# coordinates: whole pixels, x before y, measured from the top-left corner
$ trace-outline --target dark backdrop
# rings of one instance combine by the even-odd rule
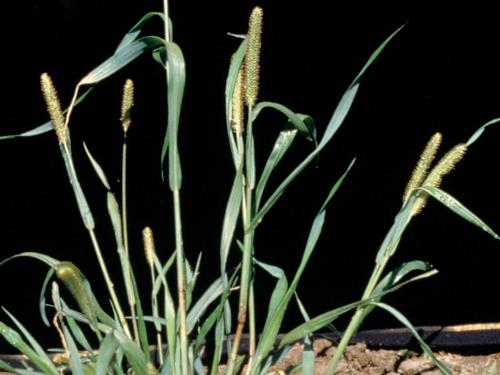
[[[297,266],[311,221],[332,184],[355,156],[357,164],[329,208],[324,233],[299,286],[299,293],[311,316],[359,298],[371,271],[374,256],[401,203],[402,191],[424,144],[436,130],[444,134],[443,150],[466,140],[483,122],[500,115],[500,53],[498,12],[495,8],[442,10],[426,4],[399,6],[367,4],[360,1],[311,1],[301,5],[275,1],[235,1],[203,2],[171,1],[175,40],[183,49],[187,64],[187,84],[180,136],[184,175],[183,198],[186,251],[191,260],[203,251],[201,282],[208,282],[217,275],[219,231],[232,173],[224,125],[223,92],[229,57],[238,44],[226,32],[245,33],[248,13],[255,4],[263,6],[265,14],[263,49],[261,99],[281,102],[296,111],[313,115],[321,135],[341,95],[370,54],[387,35],[406,22],[406,26],[367,73],[346,122],[321,157],[317,167],[308,168],[263,223],[255,241],[258,259],[282,266],[290,276]],[[46,71],[52,75],[64,105],[69,102],[75,83],[114,50],[121,37],[147,10],[160,10],[161,1],[126,2],[89,0],[32,1],[18,0],[3,11],[7,33],[2,36],[4,66],[1,134],[19,133],[42,123],[47,117],[39,89],[39,74]],[[71,127],[78,170],[96,218],[99,238],[109,256],[111,268],[116,271],[115,250],[105,210],[105,194],[82,151],[81,142],[85,141],[106,170],[115,190],[119,191],[121,139],[119,119],[120,93],[125,77],[135,79],[137,95],[129,141],[129,210],[133,256],[141,281],[147,277],[140,242],[140,229],[150,224],[156,232],[159,250],[166,256],[172,249],[172,212],[168,190],[161,184],[159,162],[165,117],[164,78],[161,68],[146,55],[112,78],[102,83],[87,101],[76,109]],[[500,244],[433,201],[411,224],[391,265],[414,259],[428,260],[441,271],[436,277],[410,286],[386,299],[418,325],[448,324],[498,320],[496,305],[499,284]],[[80,220],[53,133],[36,137],[0,143],[2,181],[0,185],[1,258],[23,251],[38,251],[76,262],[94,284],[95,290],[104,290],[90,242]],[[442,185],[494,228],[500,230],[498,189],[499,129],[491,128],[472,148],[455,172]],[[32,260],[18,260],[0,269],[1,303],[45,339],[57,341],[55,333],[42,327],[37,311],[38,294],[46,267]],[[255,126],[258,154],[266,155],[284,119],[268,112]],[[264,311],[271,282],[259,272],[259,307]],[[299,139],[292,156],[286,159],[288,167],[312,149],[310,144]],[[399,325],[391,318],[375,312],[365,327],[378,327]],[[286,324],[288,328],[301,321],[294,306]],[[147,31],[161,32],[161,25],[154,23]]]

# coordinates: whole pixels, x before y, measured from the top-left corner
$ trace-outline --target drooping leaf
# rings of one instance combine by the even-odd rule
[[[430,357],[442,373],[446,375],[453,375],[453,372],[442,362],[435,356],[431,349],[420,336],[415,328],[406,317],[397,310],[391,306],[377,301],[374,305],[385,310],[395,317],[404,325],[408,328],[414,337],[418,342],[423,351]]]
[[[162,148],[161,156],[162,172],[163,170],[163,163],[168,151],[169,183],[171,190],[175,190],[180,189],[181,183],[182,175],[177,142],[178,129],[182,104],[186,76],[185,75],[185,63],[182,51],[178,45],[172,42],[167,42],[165,45],[167,56],[167,81],[168,123],[167,130]]]
[[[421,188],[421,189],[437,200],[439,202],[451,210],[455,213],[469,222],[477,226],[497,240],[500,240],[499,235],[495,232],[483,221],[476,215],[467,208],[455,198],[449,194],[442,190],[436,187],[425,186]]]

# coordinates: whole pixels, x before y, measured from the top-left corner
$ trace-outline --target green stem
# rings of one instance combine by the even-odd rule
[[[110,277],[101,251],[95,233],[93,229],[89,229],[89,234],[102,272],[109,292],[111,297],[112,302],[125,333],[131,339],[131,334],[124,314],[116,294],[113,283]]]
[[[127,188],[126,190],[127,182],[127,133],[125,130],[123,134],[122,157],[122,179],[121,183],[122,187],[122,224],[123,242],[125,251],[126,263],[126,269],[123,270],[125,279],[125,284],[127,291],[127,295],[131,314],[134,336],[136,342],[139,346],[139,338],[137,321],[136,310],[136,303],[134,293],[132,289],[130,262],[129,251],[128,228],[127,201]]]
[[[174,217],[176,252],[177,287],[179,310],[179,328],[180,342],[181,364],[182,374],[187,375],[191,373],[188,364],[188,352],[186,314],[186,302],[185,291],[186,287],[185,264],[185,258],[183,244],[182,229],[180,195],[179,189],[173,189]],[[175,353],[171,353],[171,355],[175,355]]]
[[[244,193],[242,201],[242,209],[244,233],[242,264],[241,268],[239,304],[236,331],[234,337],[233,345],[226,372],[229,375],[233,374],[240,343],[244,328],[246,323],[249,304],[249,298],[252,276],[252,258],[253,252],[254,232],[250,227],[253,215],[254,167],[250,152],[253,152],[252,137],[252,108],[248,108],[248,117],[246,139],[244,147],[241,134],[238,137],[238,146],[246,163],[245,173],[243,177],[244,181]],[[255,330],[250,330],[250,336],[255,335]],[[255,337],[250,337],[250,341],[255,341]],[[256,312],[250,311],[250,316]],[[251,310],[254,306],[252,303]]]
[[[164,362],[163,351],[163,342],[161,333],[161,326],[159,323],[155,323],[156,336],[157,344],[157,348],[159,359],[159,363],[162,367]],[[158,319],[159,317],[158,299],[156,294],[152,293],[151,297],[152,313],[154,317]],[[155,281],[155,275],[154,266],[152,263],[150,266],[151,289],[153,292]]]
[[[337,346],[334,356],[331,360],[327,374],[329,375],[333,375],[346,348],[354,335],[356,334],[366,315],[365,312],[368,307],[364,306],[357,309],[352,317],[348,326],[342,336],[341,340]],[[372,294],[379,281],[382,274],[391,256],[387,256],[382,259],[382,262],[376,265],[368,282],[362,297],[362,301],[368,299]]]

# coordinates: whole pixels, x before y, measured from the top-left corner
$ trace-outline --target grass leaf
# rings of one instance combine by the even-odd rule
[[[276,140],[272,150],[267,160],[258,183],[255,191],[256,203],[256,208],[259,208],[263,193],[268,180],[272,172],[276,167],[294,141],[297,131],[296,129],[292,129],[286,128],[280,132]]]
[[[240,44],[236,52],[232,56],[232,57],[226,81],[225,90],[225,101],[226,123],[227,134],[230,144],[231,153],[236,171],[238,168],[239,162],[239,158],[235,139],[234,138],[232,128],[232,100],[233,94],[236,84],[237,77],[245,55],[247,41],[243,40]]]
[[[435,187],[425,186],[421,188],[421,189],[437,200],[439,202],[451,210],[455,213],[469,222],[477,226],[489,234],[495,239],[500,240],[500,237],[485,223],[476,215],[473,213],[455,198],[449,194],[442,190]]]
[[[480,127],[469,139],[466,143],[467,147],[468,147],[474,143],[483,133],[486,129],[488,127],[492,125],[496,124],[500,122],[500,118],[496,118],[489,121]]]
[[[314,124],[311,117],[306,115],[298,114],[292,111],[288,108],[281,104],[272,102],[260,102],[252,109],[252,123],[256,120],[262,110],[268,108],[272,108],[281,113],[287,117],[290,125],[297,129],[305,138],[317,144],[316,136],[316,132]]]
[[[182,176],[178,150],[177,139],[178,130],[185,83],[185,61],[181,50],[179,46],[172,42],[166,42],[165,46],[167,54],[167,63],[168,69],[167,80],[168,92],[167,90],[168,114],[168,124],[161,155],[161,162],[162,166],[168,150],[169,156],[169,184],[171,190],[175,190],[180,189]]]
[[[109,332],[104,338],[100,344],[99,351],[99,356],[97,357],[96,368],[96,375],[106,375],[115,354],[115,353],[119,346],[118,340],[114,336],[113,332]]]
[[[53,364],[48,358],[46,354],[40,355],[34,350],[24,341],[19,333],[2,322],[0,320],[0,334],[9,344],[17,349],[21,353],[27,356],[32,363],[45,374],[50,375],[58,375],[57,370]]]
[[[424,352],[431,358],[442,373],[446,375],[454,375],[451,371],[445,364],[438,360],[434,354],[431,349],[420,336],[415,328],[409,321],[406,317],[397,310],[391,306],[381,302],[377,302],[372,304],[387,311],[397,319],[404,325],[408,328],[414,337],[418,342]]]
[[[120,70],[145,52],[150,51],[161,46],[163,46],[164,42],[160,37],[146,36],[129,43],[116,50],[114,54],[88,73],[85,77],[81,79],[78,85],[80,86],[87,85],[93,85],[107,78]]]

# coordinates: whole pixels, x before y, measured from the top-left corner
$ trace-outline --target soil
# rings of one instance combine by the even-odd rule
[[[337,368],[336,375],[437,375],[441,374],[430,358],[416,352],[405,349],[399,350],[371,349],[364,343],[358,343],[348,347],[345,356]],[[448,352],[439,352],[435,355],[456,375],[500,375],[500,353],[496,353],[477,355],[464,355]],[[284,359],[270,369],[270,374],[275,375],[291,374],[298,375],[302,374],[300,367],[303,345],[297,343],[290,351]],[[326,374],[331,359],[335,351],[335,346],[327,339],[318,338],[312,343],[316,355],[314,375]]]

